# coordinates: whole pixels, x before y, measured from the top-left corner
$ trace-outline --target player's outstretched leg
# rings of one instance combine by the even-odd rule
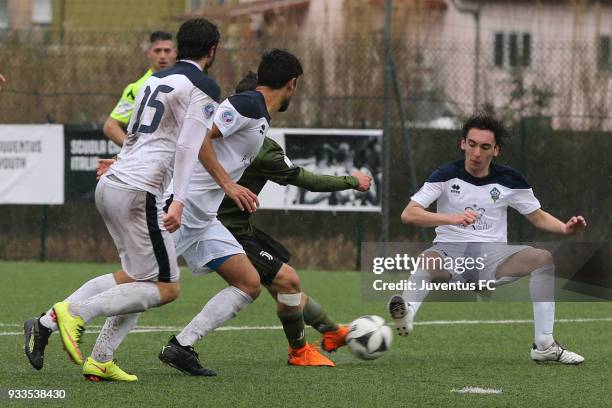
[[[134,328],[141,313],[133,313],[109,317],[106,320],[93,348],[91,356],[87,358],[83,368],[83,376],[89,381],[96,382],[104,380],[107,381],[138,381],[136,376],[125,372],[117,366],[116,362],[113,358],[114,352],[126,337],[129,332]]]
[[[408,336],[413,330],[413,326],[414,318],[416,313],[414,307],[410,304],[406,303],[403,296],[395,295],[390,298],[387,306],[390,316],[395,323],[397,334],[401,336]]]
[[[194,349],[192,346],[182,346],[173,335],[159,353],[158,358],[164,363],[191,376],[217,376],[216,372],[203,367],[200,362],[198,353]]]
[[[158,356],[161,361],[170,366],[191,375],[202,376],[211,376],[216,375],[213,371],[203,368],[200,363],[199,358],[193,347],[196,342],[232,318],[249,305],[258,297],[261,290],[259,276],[244,254],[238,253],[230,256],[216,259],[209,262],[207,266],[215,271],[230,285],[215,295],[205,304],[203,308],[177,336],[172,336],[169,341],[162,349]],[[198,262],[197,259],[188,259],[188,262]]]
[[[43,366],[45,349],[51,334],[58,330],[55,313],[53,311],[53,306],[47,312],[42,314],[40,318],[36,319],[30,319],[24,322],[24,330],[25,340],[24,349],[30,363],[35,369],[40,370]],[[69,296],[65,299],[70,302],[75,302],[83,300],[116,286],[115,278],[113,274],[107,274],[93,278],[84,284]]]
[[[107,317],[144,311],[172,301],[178,296],[179,288],[178,283],[131,282],[119,285],[81,302],[70,303],[66,301],[55,303],[54,309],[63,344],[71,359],[79,365],[83,364],[83,357],[79,347],[85,323],[102,314]]]
[[[33,367],[38,370],[42,369],[44,361],[44,352],[49,338],[52,333],[52,331],[41,324],[38,318],[28,319],[24,324],[24,329],[25,343],[24,350],[27,357]]]
[[[323,307],[311,297],[302,292],[302,297],[304,322],[322,334],[321,348],[327,352],[333,352],[346,344],[346,336],[348,333],[348,326],[344,326],[338,325],[336,321],[331,318]]]
[[[298,366],[320,366],[333,367],[336,365],[332,361],[319,352],[315,346],[307,343],[305,333],[305,324],[303,312],[302,297],[300,290],[300,280],[295,270],[287,264],[283,263],[271,284],[267,286],[272,296],[276,298],[277,302],[277,314],[282,325],[289,344],[289,349],[288,364]]]

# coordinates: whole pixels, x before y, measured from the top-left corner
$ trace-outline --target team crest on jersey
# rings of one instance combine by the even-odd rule
[[[484,215],[486,211],[484,208],[480,207],[476,204],[464,208],[467,211],[471,211],[476,213],[476,221],[472,224],[464,228],[471,228],[475,230],[486,230],[491,229],[492,225],[486,222]]]
[[[204,106],[203,109],[204,116],[206,119],[210,119],[214,113],[215,108],[214,104],[211,103]]]
[[[494,203],[500,198],[500,194],[501,194],[499,190],[495,187],[490,191],[491,198],[493,199]]]
[[[222,119],[225,124],[228,125],[232,123],[234,119],[234,116],[232,112],[230,111],[224,111],[221,116]]]

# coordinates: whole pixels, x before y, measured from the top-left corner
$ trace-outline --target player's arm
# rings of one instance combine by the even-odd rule
[[[169,207],[167,212],[164,217],[164,226],[168,231],[173,232],[180,228],[182,213],[186,199],[188,187],[194,169],[197,163],[198,154],[204,138],[207,129],[204,122],[190,117],[186,117],[181,128],[177,141],[174,165],[173,186],[173,200]]]
[[[124,142],[126,137],[126,133],[123,126],[125,125],[112,117],[109,116],[105,122],[103,128],[103,132],[106,137],[111,140],[117,145],[122,146]]]
[[[122,147],[126,137],[125,129],[132,115],[135,101],[135,91],[134,84],[129,84],[124,90],[121,97],[113,110],[105,122],[103,128],[103,132],[107,138],[108,138],[118,145]]]
[[[295,178],[288,180],[288,184],[297,186],[313,192],[332,192],[350,189],[355,189],[362,192],[369,190],[372,180],[370,176],[364,173],[357,171],[353,172],[350,176],[336,176],[316,174],[300,167]]]
[[[1,74],[0,75],[0,91],[2,88],[2,83],[3,85],[6,81],[5,77]]]
[[[451,214],[437,213],[426,210],[422,205],[412,199],[401,214],[401,220],[403,224],[411,224],[422,227],[435,227],[443,225],[459,225],[468,226],[476,221],[477,214],[472,211],[465,211],[459,214]]]
[[[259,204],[257,196],[247,188],[240,185],[232,180],[230,176],[221,165],[218,160],[213,145],[213,140],[224,136],[214,123],[212,128],[207,134],[198,154],[199,160],[208,172],[223,190],[227,196],[231,198],[242,211],[246,209],[250,212],[255,212]]]
[[[587,225],[585,219],[580,215],[571,217],[565,224],[560,220],[552,215],[541,209],[539,209],[524,216],[535,226],[540,229],[550,232],[565,235],[572,235],[585,229]]]
[[[293,185],[312,192],[332,192],[350,189],[355,189],[361,191],[366,191],[371,187],[372,178],[367,174],[357,171],[350,176],[336,176],[315,174],[301,167],[295,167],[291,161],[287,158],[282,148],[275,143],[271,143],[271,147],[260,156],[260,165],[261,173],[269,180],[282,185]]]

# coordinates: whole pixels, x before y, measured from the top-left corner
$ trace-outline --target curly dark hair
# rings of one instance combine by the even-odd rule
[[[220,34],[216,25],[204,18],[194,18],[185,22],[181,25],[177,34],[177,44],[178,52],[177,59],[190,59],[197,60],[207,55],[212,47],[218,45],[220,38]]]
[[[494,135],[496,144],[502,147],[505,143],[505,141],[509,136],[508,132],[503,123],[485,112],[479,112],[467,119],[462,127],[462,135],[463,139],[466,139],[468,133],[471,129],[490,130]]]

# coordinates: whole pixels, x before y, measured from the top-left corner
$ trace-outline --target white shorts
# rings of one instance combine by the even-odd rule
[[[524,245],[510,245],[506,243],[465,243],[435,242],[433,246],[423,252],[437,252],[443,259],[450,258],[454,261],[455,269],[446,269],[452,274],[451,281],[462,282],[475,282],[479,280],[493,280],[497,281],[495,274],[499,266],[507,259],[514,254],[531,247]],[[459,258],[469,259],[470,258],[475,260],[479,258],[483,268],[465,268],[455,261]]]
[[[162,225],[163,213],[161,209],[161,199],[157,199],[153,194],[137,189],[123,183],[115,177],[111,175],[102,178],[96,187],[95,196],[96,206],[104,221],[118,251],[123,271],[132,278],[139,281],[175,282],[179,280],[180,272],[171,235]]]
[[[206,265],[215,259],[233,255],[245,253],[242,247],[217,218],[216,218],[203,228],[191,228],[183,226],[172,234],[175,243],[177,257],[182,255],[194,275],[206,274],[213,271]]]

